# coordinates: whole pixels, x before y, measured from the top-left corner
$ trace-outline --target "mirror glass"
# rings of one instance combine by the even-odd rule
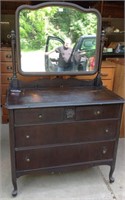
[[[16,18],[16,32],[18,61],[18,67],[19,71],[23,74],[34,74],[38,75],[55,74],[91,74],[96,73],[98,69],[98,65],[100,44],[100,14],[96,10],[92,9],[84,9],[81,7],[71,3],[67,3],[63,4],[55,3],[54,5],[50,3],[46,3],[35,6],[31,6],[27,5],[22,6],[17,9]]]

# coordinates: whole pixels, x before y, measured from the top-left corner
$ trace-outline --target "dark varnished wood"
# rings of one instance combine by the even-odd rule
[[[74,121],[66,123],[67,122],[61,123],[63,122],[59,123],[49,124],[50,123],[44,124],[35,125],[31,126],[32,125],[19,126],[15,127],[15,134],[16,148],[23,147],[34,146],[38,145],[63,144],[86,142],[91,141],[98,141],[115,139],[118,127],[118,121],[117,119],[111,120],[113,119],[106,119],[108,120],[88,121],[83,122],[85,121],[76,122]],[[96,135],[95,137],[95,133],[96,131]],[[91,122],[91,127],[90,125]]]
[[[53,167],[59,166],[58,167],[65,165],[69,166],[73,164],[77,165],[77,163],[84,162],[94,162],[100,160],[105,160],[112,159],[113,156],[114,142],[101,142],[99,143],[79,143],[64,145],[55,145],[39,147],[39,146],[35,148],[25,150],[25,149],[17,151],[16,152],[16,162],[17,170],[26,170],[31,169],[29,170],[35,169]]]
[[[56,80],[57,79],[53,80],[43,80],[38,82],[42,82],[47,84],[46,85],[50,86],[50,88],[44,87],[44,83],[42,86],[36,87],[33,85],[35,87],[26,89],[27,88],[22,88],[19,92],[11,91],[8,97],[7,105],[8,109],[16,108],[17,109],[23,108],[44,107],[52,107],[65,106],[90,105],[107,104],[118,103],[122,101],[122,98],[103,87],[96,87],[90,86],[82,87],[83,85],[73,87],[76,81],[77,84],[77,80],[63,80],[64,79]],[[78,83],[82,83],[82,81],[78,81]],[[73,82],[72,87],[71,86],[71,82],[72,84]],[[64,83],[63,84],[62,80],[64,81]],[[49,84],[47,83],[50,82]]]
[[[23,175],[37,171],[59,171],[72,169],[76,169],[99,165],[110,165],[109,179],[110,183],[114,181],[112,175],[115,169],[115,165],[118,141],[121,116],[122,113],[123,99],[102,86],[99,87],[92,85],[86,83],[84,87],[84,82],[72,79],[64,80],[59,78],[50,80],[46,79],[32,82],[31,85],[19,82],[20,86],[19,90],[9,90],[6,104],[10,114],[10,133],[11,151],[12,173],[12,180],[14,187],[13,197],[17,192],[17,186],[16,179]]]

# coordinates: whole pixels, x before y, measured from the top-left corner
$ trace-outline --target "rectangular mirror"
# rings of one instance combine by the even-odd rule
[[[100,48],[101,28],[101,17],[98,11],[94,9],[85,9],[82,7],[75,4],[63,2],[64,3],[56,2],[51,2],[47,3],[42,3],[35,6],[24,5],[19,7],[16,12],[16,48],[17,56],[18,70],[21,74],[28,75],[72,75],[93,74],[98,71],[99,59]]]

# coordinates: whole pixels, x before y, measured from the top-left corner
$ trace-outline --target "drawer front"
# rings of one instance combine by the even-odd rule
[[[6,95],[2,95],[1,100],[2,105],[5,105],[6,101]]]
[[[13,77],[12,73],[4,73],[6,74],[3,73],[1,77],[1,82],[7,84],[9,84],[12,79],[12,75]]]
[[[119,110],[120,106],[118,105],[113,104],[115,105],[110,105],[90,106],[77,107],[76,110],[76,120],[84,120],[101,119],[114,118],[118,118],[119,116]]]
[[[108,68],[101,68],[101,76],[102,80],[105,79],[112,79],[114,76],[114,68],[110,68],[106,67]]]
[[[2,114],[4,115],[8,115],[8,110],[5,106],[4,104],[2,107]]]
[[[65,165],[70,166],[74,164],[76,165],[85,162],[95,162],[99,160],[112,159],[113,157],[114,146],[115,142],[101,142],[101,143],[81,144],[72,145],[68,146],[59,146],[42,148],[29,150],[25,150],[17,151],[16,154],[16,169],[19,170],[26,170],[35,169],[58,166]]]
[[[101,106],[89,106],[75,107],[77,108],[71,107],[67,108],[69,107],[64,108],[62,107],[54,108],[50,108],[24,109],[15,110],[15,122],[17,125],[21,124],[25,125],[26,124],[30,124],[55,122],[71,120],[75,121],[82,120],[90,120],[101,119],[114,118],[118,118],[119,116],[119,105],[103,105]]]
[[[2,95],[6,95],[7,94],[7,90],[9,86],[8,84],[2,84],[2,87],[1,91]]]
[[[11,72],[12,74],[13,70],[12,62],[1,62],[1,72],[3,73],[7,73]]]
[[[22,147],[31,146],[51,144],[59,144],[78,143],[88,141],[92,141],[107,140],[114,139],[116,135],[118,126],[118,121],[116,120],[103,120],[105,121],[100,120],[102,121],[81,122],[67,123],[47,124],[34,126],[16,127],[15,128],[15,135],[16,147]]]
[[[8,123],[9,122],[9,118],[8,115],[2,115],[2,124]]]
[[[1,51],[1,61],[12,61],[12,54],[11,50],[9,51]]]
[[[47,123],[49,122],[58,121],[56,122],[64,120],[63,119],[63,108],[40,108],[38,109],[29,109],[15,110],[15,123],[18,124],[31,124],[47,122]]]

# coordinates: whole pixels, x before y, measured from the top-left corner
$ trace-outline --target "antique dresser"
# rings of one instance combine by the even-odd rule
[[[63,170],[69,170],[82,169],[86,167],[91,167],[99,165],[110,165],[109,179],[110,183],[114,181],[113,174],[115,166],[122,110],[124,100],[119,96],[115,94],[102,85],[100,73],[101,59],[101,55],[104,41],[101,35],[101,15],[94,9],[85,9],[75,4],[69,3],[51,2],[33,6],[22,6],[17,9],[16,18],[16,42],[14,30],[11,34],[12,40],[13,72],[13,76],[7,96],[6,106],[9,111],[10,143],[12,176],[12,181],[14,188],[12,195],[17,196],[17,178],[26,174],[40,171],[59,172]],[[48,15],[47,9],[52,9],[55,18],[64,12],[74,12],[80,16],[85,15],[88,20],[90,16],[95,17],[96,26],[96,30],[94,29],[96,36],[94,43],[92,44],[92,40],[84,38],[84,50],[82,42],[82,48],[77,49],[77,44],[73,49],[72,58],[68,64],[73,68],[60,72],[56,71],[58,61],[45,56],[45,66],[43,70],[36,69],[39,64],[31,52],[23,51],[23,43],[26,39],[21,31],[23,27],[22,23],[24,15],[28,11],[29,15],[34,12],[38,14],[37,11],[47,13],[46,19]],[[26,77],[35,74],[39,79],[31,82],[20,81],[16,76],[17,70]],[[93,44],[93,53],[87,55],[87,59],[81,55],[85,54],[88,50],[87,48]],[[89,64],[90,58],[95,56],[95,62],[94,69],[89,69]],[[83,80],[73,78],[77,75],[83,76]],[[33,62],[37,64],[33,69],[29,70],[32,66]],[[32,34],[30,34],[28,39],[32,40]],[[87,80],[88,75],[93,78]],[[18,62],[16,70],[15,62]],[[26,71],[24,65],[28,65]],[[60,13],[57,16],[57,9]],[[81,69],[84,64],[84,70]],[[86,63],[86,71],[85,68],[85,61]],[[30,44],[28,40],[27,45]],[[27,20],[27,26],[29,25]],[[80,58],[79,60],[75,57]]]

